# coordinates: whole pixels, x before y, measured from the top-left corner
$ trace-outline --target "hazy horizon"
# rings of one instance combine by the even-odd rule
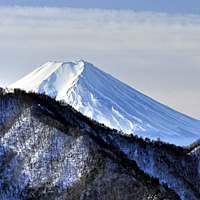
[[[103,9],[103,5],[96,9],[86,4],[84,8],[68,8],[48,7],[52,5],[46,4],[46,7],[32,7],[35,5],[29,5],[29,7],[24,7],[29,2],[17,4],[13,8],[13,3],[2,1],[0,5],[0,53],[1,63],[0,86],[6,87],[29,73],[49,60],[68,61],[83,59],[94,64],[94,65],[137,90],[166,105],[172,108],[197,119],[200,119],[200,95],[199,91],[200,81],[199,77],[200,73],[200,62],[199,58],[200,54],[200,16],[194,8],[192,13],[192,7],[188,6],[189,11],[187,13],[186,2],[180,13],[181,7],[177,4],[177,11],[172,12],[169,7],[168,13],[158,6],[153,9],[145,7],[146,11],[139,8],[138,2],[135,10],[132,8],[128,10],[120,9],[120,3],[113,7],[110,3],[110,9]]]

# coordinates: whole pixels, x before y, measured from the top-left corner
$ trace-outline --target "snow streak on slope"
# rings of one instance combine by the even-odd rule
[[[200,137],[200,121],[193,119],[157,102],[150,98],[144,95],[95,67],[89,63],[81,60],[76,62],[48,62],[25,77],[10,86],[12,88],[21,88],[27,91],[33,90],[34,92],[45,93],[59,100],[64,100],[85,115],[92,118],[101,123],[103,123],[107,126],[121,130],[129,134],[133,133],[144,137],[148,137],[154,139],[160,138],[161,140],[179,145],[187,145],[193,142]]]

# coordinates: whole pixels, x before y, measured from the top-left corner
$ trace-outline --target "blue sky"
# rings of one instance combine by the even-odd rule
[[[84,8],[91,8],[112,9],[131,9],[135,11],[145,11],[162,12],[173,13],[196,14],[200,14],[200,1],[198,0],[95,0],[58,0],[60,1],[52,0],[33,0],[35,1],[27,0],[1,0],[0,5],[13,6],[13,5],[24,6],[44,6],[63,7]]]
[[[120,1],[116,0],[98,1],[71,1],[55,1],[36,0],[32,1],[14,0],[0,0],[0,86],[6,87],[13,83],[43,64],[48,61],[69,61],[82,59],[92,63],[99,68],[141,92],[181,112],[196,118],[200,119],[200,94],[199,90],[200,86],[200,12],[200,0],[156,0]]]

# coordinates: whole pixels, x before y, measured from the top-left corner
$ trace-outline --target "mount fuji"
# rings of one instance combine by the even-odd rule
[[[44,93],[58,100],[63,100],[85,115],[111,128],[117,129],[129,134],[133,133],[135,135],[142,136],[143,138],[147,137],[151,139],[155,139],[159,138],[163,141],[178,145],[188,145],[200,138],[200,121],[180,113],[154,100],[132,88],[99,69],[90,63],[80,60],[81,61],[67,62],[48,62],[13,84],[8,87],[11,88],[20,88],[28,91],[32,91],[40,93]]]

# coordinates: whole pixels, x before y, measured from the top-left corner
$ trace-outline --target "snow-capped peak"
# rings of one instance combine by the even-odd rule
[[[116,79],[110,75],[100,70],[90,63],[80,60],[81,61],[67,62],[48,62],[23,78],[10,86],[10,88],[21,88],[27,91],[44,92],[52,97],[56,97],[57,100],[64,100],[85,115],[112,128],[124,131],[129,134],[131,133],[146,137],[153,139],[159,138],[164,141],[180,145],[187,145],[193,142],[200,137],[200,121],[193,119],[174,110],[155,101]]]
[[[46,92],[51,96],[57,96],[60,92],[68,90],[71,87],[77,82],[79,76],[82,72],[84,68],[84,61],[80,61],[76,62],[48,62],[43,65],[32,72],[26,76],[10,86],[12,88],[23,88],[28,91],[32,90],[35,91],[42,93],[42,92]],[[48,88],[48,92],[46,91]]]

